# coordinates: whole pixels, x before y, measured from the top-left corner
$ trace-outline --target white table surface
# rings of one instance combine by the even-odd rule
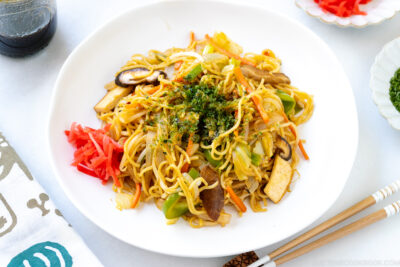
[[[145,1],[133,0],[84,0],[58,0],[59,23],[55,37],[45,50],[31,57],[20,59],[14,59],[0,56],[0,129],[19,154],[33,174],[46,190],[67,219],[105,266],[220,266],[231,257],[202,259],[180,258],[157,254],[139,249],[116,239],[100,229],[82,215],[66,197],[54,177],[46,149],[46,127],[50,100],[57,75],[64,61],[75,47],[93,30],[115,15],[137,5],[142,5]],[[344,29],[322,23],[306,14],[295,6],[294,1],[252,0],[254,2],[288,15],[304,24],[322,38],[337,55],[350,79],[356,99],[360,129],[358,154],[345,189],[335,204],[319,221],[326,219],[366,196],[370,193],[400,177],[400,132],[391,128],[385,119],[380,116],[372,100],[369,85],[369,71],[375,56],[385,44],[400,35],[400,15],[379,25],[361,29]],[[303,256],[283,266],[400,266],[400,215],[369,227]],[[278,245],[262,249],[257,253],[265,254]],[[379,207],[394,201],[397,197],[392,197]]]

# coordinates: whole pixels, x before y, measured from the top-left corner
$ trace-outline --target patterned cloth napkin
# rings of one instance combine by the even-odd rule
[[[82,266],[102,266],[102,265],[62,216],[61,212],[57,209],[42,188],[34,179],[14,150],[0,133],[0,266],[15,267],[59,267]]]

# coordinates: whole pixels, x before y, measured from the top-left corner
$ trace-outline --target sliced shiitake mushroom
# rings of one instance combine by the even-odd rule
[[[152,74],[149,69],[142,67],[137,67],[120,72],[115,79],[115,84],[122,87],[126,87],[143,83],[150,84],[157,84],[158,82],[158,77],[163,74],[164,78],[168,76],[162,71],[158,70],[153,71]]]
[[[203,190],[200,194],[200,198],[206,211],[208,216],[214,221],[217,221],[224,205],[224,193],[220,183],[214,188]],[[200,174],[207,182],[210,186],[216,182],[219,182],[219,175],[209,164],[200,167]]]
[[[286,84],[290,84],[290,80],[285,74],[281,73],[270,73],[269,71],[260,69],[250,65],[242,65],[240,68],[244,76],[255,80],[260,81],[264,78],[264,83],[271,84],[278,84],[282,83]]]
[[[263,189],[266,194],[274,203],[278,203],[286,193],[289,186],[291,182],[293,174],[293,170],[289,162],[280,157],[275,157],[274,165],[272,171],[268,185]]]
[[[279,135],[277,137],[277,141],[275,142],[276,148],[277,146],[276,150],[277,154],[283,159],[287,161],[289,161],[292,157],[292,150],[291,146],[286,139]]]

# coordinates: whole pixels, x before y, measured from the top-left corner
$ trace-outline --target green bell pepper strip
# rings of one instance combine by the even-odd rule
[[[175,193],[170,195],[164,203],[163,202],[162,210],[164,214],[167,219],[172,219],[177,218],[183,215],[189,211],[188,206],[186,201],[180,201],[181,197],[178,193]]]
[[[214,167],[219,167],[223,162],[220,160],[215,160],[211,155],[211,151],[209,150],[204,150],[204,155],[207,161]]]
[[[162,210],[165,215],[166,219],[173,219],[181,216],[188,212],[188,206],[186,201],[181,201],[181,197],[178,192],[170,195],[164,203],[163,202]],[[200,177],[200,173],[195,169],[191,168],[188,173],[193,179]]]
[[[284,110],[287,115],[292,112],[296,105],[296,103],[295,99],[283,91],[281,90],[277,90],[277,93],[276,93],[281,100],[284,107]]]
[[[184,78],[184,79],[188,81],[192,81],[194,79],[202,72],[202,68],[201,64],[199,64],[195,66]]]
[[[200,177],[200,173],[196,170],[197,169],[191,168],[188,173],[193,179],[195,179],[199,177]]]

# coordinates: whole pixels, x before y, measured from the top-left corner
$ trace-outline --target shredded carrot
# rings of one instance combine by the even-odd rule
[[[265,110],[263,106],[259,97],[257,96],[253,96],[252,99],[256,106],[262,118],[266,125],[268,123],[269,119],[268,115]]]
[[[188,145],[186,151],[187,154],[190,155],[193,148],[193,139],[192,141],[194,134],[195,133],[191,133],[188,140]],[[181,170],[182,173],[187,172],[188,172],[189,166],[189,164],[187,163],[185,163]]]
[[[183,76],[178,76],[180,77],[177,77],[172,81],[177,82],[183,82]]]
[[[301,140],[299,140],[299,148],[301,152],[302,153],[304,158],[307,160],[309,160],[309,157],[305,150],[305,149]]]
[[[159,90],[160,89],[160,85],[156,86],[155,86],[150,89],[146,91],[146,93],[151,94],[152,94]]]
[[[136,190],[133,200],[131,207],[131,208],[135,208],[137,205],[140,199],[141,191],[141,185],[140,183],[136,183]]]
[[[183,61],[178,61],[176,62],[175,62],[174,66],[174,70],[177,71],[181,68]]]
[[[230,197],[232,200],[234,202],[241,212],[246,212],[247,209],[242,200],[238,197],[230,186],[227,186],[226,189],[230,196]]]
[[[190,133],[188,141],[188,145],[186,150],[187,154],[191,154],[191,152],[193,148],[193,139],[194,133]]]
[[[256,65],[255,63],[244,58],[239,55],[237,55],[221,47],[215,42],[212,39],[207,33],[205,36],[205,37],[208,43],[213,46],[216,50],[225,55],[231,58],[234,58],[241,61],[243,63],[256,67]]]
[[[254,91],[252,89],[243,75],[240,69],[241,68],[235,68],[234,71],[235,75],[238,80],[242,85],[248,93],[250,93]],[[262,105],[261,101],[258,97],[254,96],[253,95],[252,99],[258,110],[264,122],[267,124],[269,120],[268,115]]]
[[[299,140],[299,144],[298,142],[299,148],[303,156],[306,160],[309,160],[309,157],[305,150],[305,149],[301,140]],[[289,128],[291,130],[292,134],[296,137],[296,132],[293,126],[291,124]],[[285,113],[282,113],[283,119],[284,117],[285,122],[289,122],[289,120]]]
[[[185,163],[181,169],[181,172],[184,173],[188,172],[189,168],[189,164],[187,163]]]
[[[190,42],[189,47],[192,46],[193,42],[194,44],[195,39],[195,35],[193,31],[191,31],[190,34]]]

